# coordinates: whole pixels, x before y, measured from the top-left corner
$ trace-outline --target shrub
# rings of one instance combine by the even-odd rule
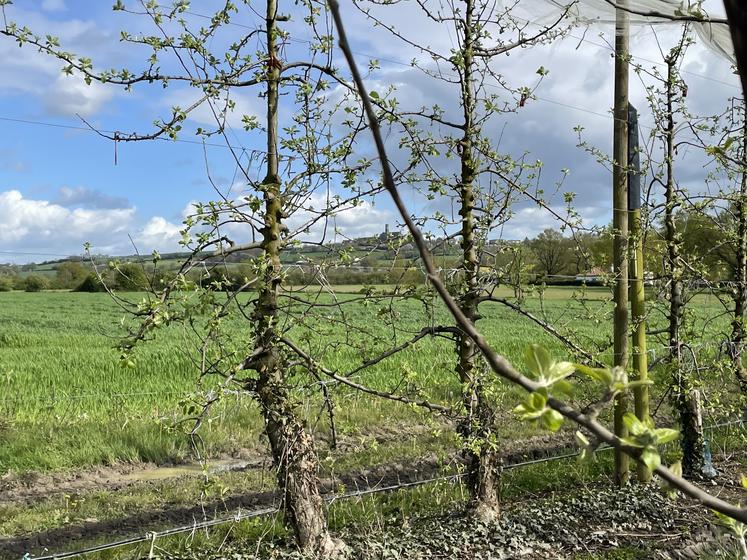
[[[65,289],[74,289],[84,280],[90,271],[90,266],[86,267],[82,263],[75,261],[70,261],[62,263],[56,267],[56,276],[54,284],[56,288]]]
[[[45,290],[49,288],[49,281],[41,275],[33,274],[28,276],[25,280],[24,290],[27,292],[39,292]]]
[[[14,278],[10,276],[5,275],[0,277],[0,292],[6,292],[14,290]]]
[[[115,288],[125,291],[141,291],[147,289],[149,286],[148,278],[142,265],[137,263],[125,263],[119,265],[118,269],[112,272],[112,276],[115,284]]]
[[[104,286],[96,275],[90,272],[74,289],[73,291],[80,292],[87,292],[91,293],[104,291]]]

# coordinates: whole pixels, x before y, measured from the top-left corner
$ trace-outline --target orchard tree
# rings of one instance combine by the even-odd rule
[[[686,24],[678,41],[664,58],[667,73],[663,75],[656,68],[650,71],[637,67],[638,73],[653,79],[653,85],[647,87],[648,99],[656,124],[651,133],[649,168],[652,176],[649,196],[653,198],[649,215],[656,216],[662,214],[662,228],[653,230],[655,235],[660,232],[663,248],[663,286],[666,303],[667,337],[668,363],[671,370],[671,384],[674,390],[674,403],[681,429],[681,445],[683,453],[683,471],[687,477],[712,478],[716,474],[708,459],[703,428],[703,396],[693,364],[698,361],[685,353],[694,351],[687,347],[683,324],[687,303],[695,295],[686,291],[687,281],[698,267],[691,255],[684,254],[682,229],[678,225],[678,218],[692,196],[679,183],[677,171],[679,147],[692,143],[693,137],[678,134],[678,120],[683,120],[694,130],[706,127],[707,119],[695,117],[687,108],[687,87],[678,70],[692,40],[689,26]],[[663,156],[658,162],[653,154],[655,148],[660,150]],[[658,246],[651,244],[650,250]]]
[[[326,235],[326,223],[377,190],[358,191],[356,179],[370,164],[364,159],[350,161],[356,134],[365,127],[356,99],[348,100],[350,88],[336,78],[331,56],[331,38],[325,27],[324,4],[310,0],[283,3],[267,0],[261,24],[251,30],[233,23],[242,14],[255,14],[255,3],[227,1],[201,26],[195,24],[187,2],[179,0],[167,6],[152,0],[133,6],[118,0],[113,9],[143,16],[153,34],[122,32],[122,41],[135,49],[145,49],[148,58],[144,70],[98,69],[90,58],[65,51],[54,36],[40,36],[12,21],[12,10],[3,2],[6,23],[0,33],[26,47],[35,48],[63,62],[65,72],[86,80],[128,89],[154,84],[160,89],[180,84],[194,91],[198,100],[188,107],[173,107],[170,116],[156,121],[154,130],[141,133],[99,133],[117,143],[179,137],[188,131],[190,115],[200,106],[213,116],[215,126],[192,128],[199,139],[221,140],[229,148],[235,167],[247,187],[239,195],[216,188],[217,200],[196,205],[184,225],[182,244],[191,253],[171,279],[160,270],[160,255],[155,251],[146,278],[150,293],[135,305],[109,290],[119,304],[139,319],[121,346],[123,365],[136,368],[136,344],[155,335],[158,326],[179,323],[199,337],[200,344],[194,349],[199,378],[218,377],[220,384],[185,406],[193,440],[199,442],[198,430],[227,389],[245,391],[252,395],[260,408],[282,498],[282,508],[301,549],[320,558],[341,555],[344,546],[328,534],[324,506],[318,485],[318,462],[312,435],[299,412],[296,378],[306,370],[289,352],[289,329],[305,316],[319,298],[296,293],[284,301],[281,253],[301,240]],[[241,117],[249,141],[261,146],[249,152],[236,149],[230,117],[235,114],[238,90],[263,99],[265,116],[244,113]],[[293,62],[289,33],[283,27],[295,14],[313,38],[303,50],[303,58]],[[119,283],[137,276],[138,287],[146,270],[142,265],[111,263],[107,276]],[[250,259],[251,269],[241,280],[230,280],[229,259],[236,254]],[[244,321],[243,336],[228,327],[232,318]]]
[[[735,378],[740,387],[743,397],[747,397],[747,369],[742,360],[747,337],[745,318],[747,311],[747,123],[744,99],[734,97],[724,112],[713,119],[711,128],[704,131],[696,131],[707,152],[714,158],[714,168],[707,178],[709,190],[703,203],[689,212],[688,223],[695,222],[688,232],[692,237],[691,245],[703,261],[703,272],[712,274],[708,277],[713,283],[714,293],[718,296],[732,317],[727,350]]]
[[[491,128],[501,114],[518,110],[530,100],[534,89],[548,72],[540,67],[527,86],[511,87],[500,70],[500,59],[511,52],[551,40],[563,32],[564,12],[553,23],[535,30],[512,13],[512,8],[494,0],[466,0],[458,3],[434,4],[418,1],[353,0],[353,5],[377,27],[414,51],[413,65],[426,80],[449,90],[445,105],[411,106],[406,99],[395,98],[392,90],[371,94],[383,121],[400,134],[399,155],[395,162],[405,159],[395,170],[408,169],[404,182],[411,188],[419,189],[426,200],[452,200],[459,216],[453,219],[440,212],[430,218],[431,228],[443,231],[443,238],[458,240],[461,258],[449,282],[462,313],[473,323],[480,319],[479,304],[494,300],[495,276],[481,273],[481,263],[486,261],[487,238],[510,218],[512,203],[519,197],[525,197],[548,209],[550,205],[537,194],[541,163],[528,160],[526,153],[517,159],[498,151]],[[471,497],[471,509],[479,518],[492,519],[499,515],[500,444],[496,432],[495,398],[499,388],[487,370],[472,339],[457,326],[455,373],[462,387],[463,416],[458,427],[467,464],[467,482]],[[421,43],[411,37],[411,29],[429,26],[454,38],[453,48],[444,49]],[[397,13],[410,8],[421,20],[402,25]],[[381,97],[391,100],[388,106],[381,108]],[[421,54],[427,62],[417,61]]]
[[[747,509],[732,505],[704,491],[680,477],[676,468],[669,469],[662,465],[656,446],[677,437],[675,430],[655,428],[649,417],[644,423],[628,412],[624,418],[630,433],[624,438],[615,435],[597,420],[600,411],[613,400],[616,395],[636,384],[628,382],[626,373],[619,368],[602,368],[596,369],[556,361],[543,350],[536,346],[531,347],[527,354],[529,375],[522,374],[494,350],[474,324],[465,315],[438,273],[424,235],[413,219],[398,190],[377,116],[357,66],[345,32],[339,2],[335,0],[328,0],[338,32],[340,45],[353,75],[355,84],[363,102],[379,157],[384,184],[414,240],[431,284],[459,326],[473,341],[495,374],[528,392],[528,399],[516,409],[517,414],[528,420],[554,426],[568,419],[582,427],[587,433],[577,432],[577,440],[582,447],[582,456],[588,457],[602,441],[643,464],[657,474],[670,489],[680,491],[720,514],[725,521],[742,539],[747,518]],[[575,409],[560,398],[569,388],[567,379],[575,369],[606,386],[602,397],[582,412]]]

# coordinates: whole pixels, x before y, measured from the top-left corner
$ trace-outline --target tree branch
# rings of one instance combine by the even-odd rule
[[[384,184],[412,236],[428,274],[429,279],[459,326],[475,343],[491,368],[498,375],[532,393],[542,388],[539,384],[515,370],[510,363],[493,349],[471,321],[467,319],[439,277],[423,235],[411,218],[394,182],[379,124],[356,64],[342,22],[338,0],[327,0],[338,31],[339,44],[349,66],[368,117],[381,164]],[[641,458],[641,449],[628,445],[602,425],[554,397],[549,397],[547,404],[563,416],[589,431],[596,439],[618,449],[640,462]],[[742,522],[747,522],[747,510],[733,505],[711,495],[673,473],[662,465],[654,471],[671,486],[708,507]]]

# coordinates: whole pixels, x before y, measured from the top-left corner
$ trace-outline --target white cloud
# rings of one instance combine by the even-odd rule
[[[144,250],[150,251],[155,248],[162,250],[177,250],[179,241],[181,238],[180,230],[184,227],[180,224],[175,224],[170,222],[164,218],[159,216],[153,216],[146,224],[135,236],[136,244]]]
[[[112,88],[93,81],[89,86],[78,77],[59,74],[48,86],[43,92],[35,92],[41,94],[43,106],[49,114],[63,116],[74,116],[79,115],[86,117],[94,115],[100,111],[103,106],[115,96],[115,92]]]
[[[179,232],[180,227],[159,216],[153,216],[142,225],[135,208],[71,208],[45,200],[27,198],[18,190],[0,191],[0,246],[5,251],[32,252],[25,260],[36,260],[32,253],[80,254],[85,243],[90,242],[95,252],[120,255],[133,253],[131,237],[138,249],[146,253],[154,249],[162,251],[178,250]]]
[[[324,238],[328,242],[339,241],[345,238],[353,238],[369,236],[383,232],[387,223],[394,226],[396,219],[390,211],[377,208],[371,201],[363,200],[356,205],[348,204],[341,207],[332,214],[328,220],[321,219],[312,224],[307,231],[300,231],[310,224],[328,204],[324,193],[319,193],[310,197],[303,207],[293,214],[286,222],[291,233],[298,232],[298,238],[303,241],[316,242]],[[335,205],[334,199],[330,204]]]
[[[58,12],[67,10],[64,0],[43,0],[42,5],[42,10],[49,12]]]
[[[0,42],[0,74],[6,77],[0,84],[0,94],[30,95],[38,98],[46,113],[63,116],[73,116],[77,113],[86,116],[92,116],[121,91],[95,82],[88,87],[80,76],[66,76],[61,73],[64,64],[51,56],[40,52],[35,48],[28,45],[21,49],[13,40],[6,38]],[[113,61],[119,63],[121,58],[113,53],[111,45],[114,35],[105,31],[103,26],[96,22],[76,19],[57,21],[49,19],[41,12],[24,11],[13,5],[7,12],[8,19],[29,27],[36,34],[42,37],[48,34],[58,37],[63,49],[84,56],[95,56],[94,63],[99,67],[108,67]],[[43,6],[44,11],[60,11],[66,8],[62,0],[47,0]]]
[[[128,200],[123,197],[112,196],[95,189],[80,186],[75,188],[63,186],[59,190],[59,196],[52,202],[67,207],[79,207],[79,206],[97,209],[117,209],[128,208],[130,205]]]
[[[36,200],[25,198],[22,193],[16,190],[0,192],[0,243],[34,247],[67,246],[72,243],[77,243],[80,248],[86,240],[105,235],[109,236],[119,233],[124,233],[131,222],[135,212],[135,208],[99,210],[93,210],[81,208],[70,209],[44,200]]]
[[[227,109],[225,95],[220,99],[212,99],[204,101],[189,113],[188,120],[210,129],[216,127],[216,118],[224,118],[228,126],[239,131],[243,131],[243,125],[242,120],[244,115],[256,117],[260,125],[264,125],[266,110],[263,100],[256,97],[260,89],[255,89],[249,94],[238,91],[231,92],[230,99],[235,105],[232,109]],[[163,105],[169,107],[178,106],[184,110],[190,107],[201,99],[202,93],[194,88],[183,88],[181,89],[170,89],[162,98]],[[225,110],[225,116],[220,115]]]

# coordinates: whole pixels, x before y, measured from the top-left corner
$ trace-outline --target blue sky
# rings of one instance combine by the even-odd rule
[[[80,254],[84,242],[91,241],[97,251],[113,254],[132,254],[131,238],[142,252],[176,250],[181,221],[193,201],[208,201],[216,196],[207,179],[204,149],[187,130],[181,142],[119,143],[115,165],[114,143],[86,130],[77,114],[104,130],[148,131],[153,119],[167,116],[171,104],[187,105],[195,96],[184,87],[141,86],[129,93],[104,85],[87,86],[78,78],[63,77],[58,62],[3,37],[0,41],[0,128],[0,262],[44,261],[51,254]],[[563,188],[578,192],[578,204],[589,225],[609,222],[609,172],[577,147],[573,126],[584,125],[589,141],[608,152],[612,122],[607,113],[612,101],[612,60],[606,42],[611,42],[610,27],[596,26],[550,46],[520,52],[504,60],[501,72],[516,85],[531,84],[540,64],[551,72],[537,91],[538,98],[521,111],[490,124],[497,135],[503,134],[502,147],[518,155],[525,150],[546,163],[541,186],[551,191],[563,168],[572,170]],[[141,66],[143,55],[118,42],[120,29],[136,32],[151,30],[136,16],[112,12],[110,0],[17,0],[5,10],[7,18],[42,34],[51,33],[60,37],[63,46],[77,54],[90,56],[98,67]],[[396,82],[402,99],[416,104],[437,103],[448,110],[454,109],[448,88],[439,88],[406,65],[408,61],[421,55],[404,44],[383,36],[352,9],[345,12],[360,61],[368,54],[380,56],[382,68],[372,79],[372,88]],[[698,45],[690,49],[684,68],[690,91],[689,99],[695,113],[717,111],[730,95],[739,95],[738,83],[727,62]],[[339,216],[339,225],[347,236],[366,235],[382,231],[384,223],[397,223],[389,202],[382,198]],[[508,239],[532,235],[555,224],[550,214],[523,202],[503,233]],[[634,55],[649,61],[661,60],[655,37],[665,46],[676,40],[675,26],[636,28],[631,42]],[[213,180],[225,189],[233,183],[236,171],[228,150],[219,146],[206,147]],[[260,146],[261,137],[240,132],[240,112],[261,113],[262,102],[253,91],[238,96],[238,109],[232,120],[237,142],[247,149]],[[450,35],[424,25],[405,28],[413,37],[445,52],[449,49]],[[699,161],[683,163],[683,180],[698,184],[703,174]],[[410,197],[417,211],[446,210],[446,206]],[[635,104],[645,108],[643,87],[633,79],[631,95]],[[192,2],[192,13],[209,13],[214,1]],[[196,112],[186,128],[204,125],[210,116]],[[395,16],[400,22],[416,16],[405,4]],[[251,24],[251,13],[234,21]],[[246,30],[233,25],[229,30],[239,35]],[[562,207],[562,192],[553,201]],[[18,121],[62,125],[57,127]]]

